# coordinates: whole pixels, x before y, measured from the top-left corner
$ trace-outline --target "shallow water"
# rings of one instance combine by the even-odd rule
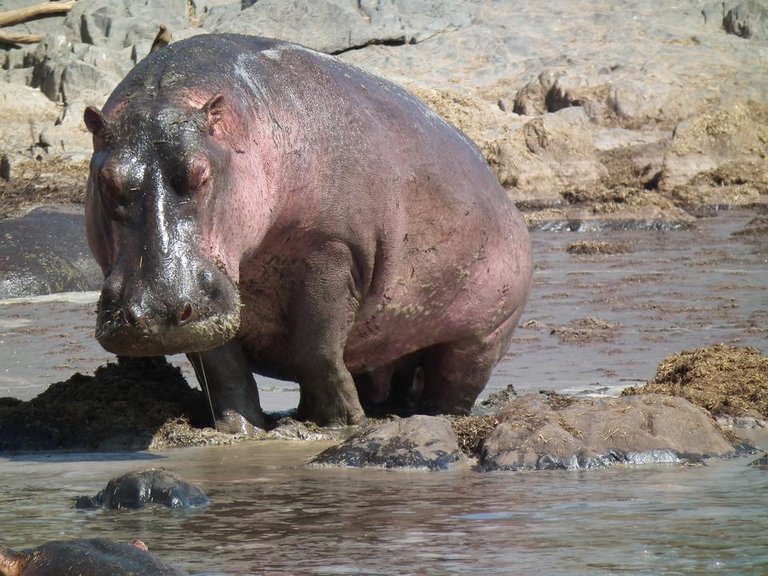
[[[350,574],[381,575],[430,574],[682,574],[686,573],[765,574],[768,569],[768,513],[768,471],[749,466],[745,458],[712,463],[704,467],[659,466],[585,471],[556,471],[525,473],[480,473],[467,467],[445,472],[322,469],[304,466],[305,459],[323,446],[269,442],[225,447],[184,449],[136,460],[143,455],[90,455],[0,459],[3,490],[0,518],[5,545],[20,547],[53,539],[100,536],[124,541],[138,536],[163,558],[198,574]],[[111,475],[149,464],[166,466],[201,486],[213,500],[208,508],[179,512],[156,507],[138,511],[82,511],[73,509],[73,496],[96,493]]]
[[[140,537],[163,558],[198,574],[539,574],[768,574],[768,470],[748,466],[746,457],[695,467],[656,466],[588,471],[553,471],[529,473],[481,473],[466,467],[446,472],[318,469],[303,465],[323,444],[266,442],[227,447],[185,449],[153,454],[22,456],[0,459],[0,541],[10,547],[27,547],[55,539],[102,536],[124,541]],[[768,354],[768,237],[731,236],[747,224],[752,215],[734,212],[703,221],[698,230],[571,233],[535,232],[536,285],[523,321],[535,321],[517,332],[508,358],[497,368],[485,394],[512,384],[521,392],[545,389],[607,394],[652,376],[659,362],[669,353],[719,342],[755,346]],[[51,382],[65,379],[76,371],[89,372],[109,358],[91,338],[95,294],[0,303],[0,394],[30,399]],[[72,497],[96,493],[115,474],[149,465],[168,467],[207,490],[212,505],[202,510],[80,511],[73,509]],[[570,255],[564,250],[570,242],[590,239],[624,242],[633,249],[629,254],[587,257]],[[586,317],[617,324],[614,330],[573,341],[562,341],[552,329]],[[260,380],[262,400],[269,410],[295,406],[296,386]],[[757,442],[768,449],[765,432]]]

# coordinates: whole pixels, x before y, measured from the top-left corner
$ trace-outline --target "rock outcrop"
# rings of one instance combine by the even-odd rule
[[[528,395],[513,401],[498,414],[499,424],[483,441],[480,454],[480,466],[486,470],[567,469],[603,467],[618,464],[672,463],[695,462],[711,456],[725,456],[735,453],[735,447],[725,436],[708,413],[683,399],[656,395],[617,398],[575,399],[560,396]]]
[[[331,465],[356,467],[409,468],[435,470],[443,470],[460,461],[462,457],[456,436],[448,419],[442,417],[420,416],[414,416],[382,423],[369,425],[342,443],[327,449],[313,459],[312,463],[318,465]]]

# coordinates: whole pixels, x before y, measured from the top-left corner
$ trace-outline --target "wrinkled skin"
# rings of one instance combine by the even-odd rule
[[[114,542],[104,539],[82,539],[78,540],[49,542],[36,548],[17,553],[0,546],[0,576],[7,576],[153,576],[184,576],[186,573],[163,562],[147,550],[147,546],[139,540],[135,540],[128,544]]]
[[[362,406],[426,413],[467,413],[508,345],[528,295],[533,268],[526,225],[472,142],[416,99],[393,84],[318,53],[281,41],[234,35],[201,35],[167,46],[144,59],[115,90],[102,110],[87,108],[84,119],[95,139],[86,202],[88,240],[105,276],[98,314],[97,336],[103,347],[120,355],[158,355],[187,352],[203,386],[209,390],[219,428],[238,432],[265,425],[252,372],[300,383],[299,417],[324,425],[358,423],[366,417]]]

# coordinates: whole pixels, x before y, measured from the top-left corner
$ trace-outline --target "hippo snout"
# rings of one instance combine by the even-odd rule
[[[96,337],[105,349],[118,355],[135,356],[153,356],[204,351],[221,345],[235,337],[240,325],[240,302],[238,290],[232,281],[218,270],[203,269],[195,271],[188,270],[152,278],[131,276],[120,270],[113,270],[105,279],[98,305]]]

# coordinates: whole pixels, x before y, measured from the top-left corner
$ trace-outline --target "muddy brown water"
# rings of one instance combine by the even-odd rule
[[[448,472],[319,469],[305,466],[306,460],[326,445],[311,443],[263,442],[152,453],[27,455],[0,458],[0,541],[8,547],[26,547],[56,539],[103,536],[119,540],[142,539],[161,557],[197,574],[685,574],[689,573],[764,574],[768,572],[768,470],[747,465],[752,458],[739,458],[688,468],[657,466],[574,472],[480,473],[464,466]],[[484,395],[513,383],[518,392],[551,390],[605,395],[652,377],[659,362],[670,353],[720,342],[754,346],[768,354],[768,236],[733,234],[745,229],[754,213],[728,212],[703,220],[695,230],[655,231],[533,232],[537,265],[534,292],[508,356],[496,371]],[[90,372],[109,358],[91,339],[95,293],[7,301],[0,304],[0,395],[30,399],[49,383],[66,378],[75,371]],[[111,476],[147,465],[164,466],[199,484],[213,498],[210,506],[202,510],[77,511],[71,498],[97,492]],[[568,255],[566,247],[576,240],[618,241],[632,249],[629,253],[594,256]],[[295,384],[268,382],[260,388],[267,409],[291,408],[298,398]],[[755,432],[757,445],[768,449],[768,434]]]

